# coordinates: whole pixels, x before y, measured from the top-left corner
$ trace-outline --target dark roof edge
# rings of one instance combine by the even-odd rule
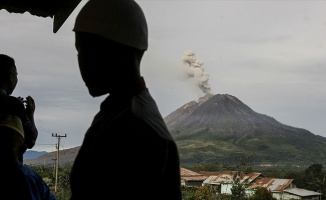
[[[22,14],[28,11],[32,15],[39,17],[49,17],[54,18],[53,25],[53,32],[56,33],[61,27],[66,20],[81,1],[82,0],[0,0],[0,10],[3,9],[7,10],[10,13],[17,13]]]
[[[71,14],[81,1],[82,0],[67,0],[65,4],[61,7],[59,9],[55,14],[54,16],[53,27],[53,32],[55,33],[60,29],[63,24]]]

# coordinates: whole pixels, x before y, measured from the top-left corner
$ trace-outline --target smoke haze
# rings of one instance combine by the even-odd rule
[[[208,94],[212,94],[212,91],[210,86],[208,82],[209,80],[209,76],[205,71],[203,66],[204,62],[196,59],[195,53],[192,51],[188,51],[190,50],[183,52],[182,58],[183,62],[187,65],[186,70],[188,76],[190,77],[194,77],[196,85],[201,89],[203,93]]]

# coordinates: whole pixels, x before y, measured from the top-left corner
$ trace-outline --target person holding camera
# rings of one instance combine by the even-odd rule
[[[27,96],[26,99],[21,97],[17,97],[11,96],[18,82],[18,75],[16,66],[15,61],[12,57],[4,54],[0,54],[0,114],[6,114],[18,116],[21,120],[23,125],[24,133],[25,135],[24,144],[21,149],[19,161],[23,163],[23,155],[27,149],[30,149],[34,147],[36,140],[38,136],[38,131],[36,127],[34,119],[35,105],[34,99],[30,96]],[[24,112],[20,112],[21,109]]]

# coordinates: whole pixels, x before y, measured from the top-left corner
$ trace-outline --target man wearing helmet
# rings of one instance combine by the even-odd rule
[[[181,200],[181,189],[179,156],[177,147],[164,122],[155,101],[152,97],[140,72],[140,64],[143,56],[148,47],[148,36],[146,19],[142,10],[134,0],[89,0],[77,16],[74,28],[75,36],[75,44],[78,54],[79,69],[83,80],[91,96],[96,97],[108,94],[107,98],[101,103],[100,109],[86,133],[82,145],[74,163],[71,173],[71,189],[72,195],[71,200],[96,199],[111,199],[114,195],[116,199],[169,200]]]

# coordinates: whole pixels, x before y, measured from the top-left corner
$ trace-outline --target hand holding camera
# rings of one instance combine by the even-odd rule
[[[26,111],[28,115],[33,114],[34,114],[35,110],[35,104],[34,100],[31,96],[27,96],[24,100],[24,98],[19,96],[18,99],[22,101],[25,107]]]

